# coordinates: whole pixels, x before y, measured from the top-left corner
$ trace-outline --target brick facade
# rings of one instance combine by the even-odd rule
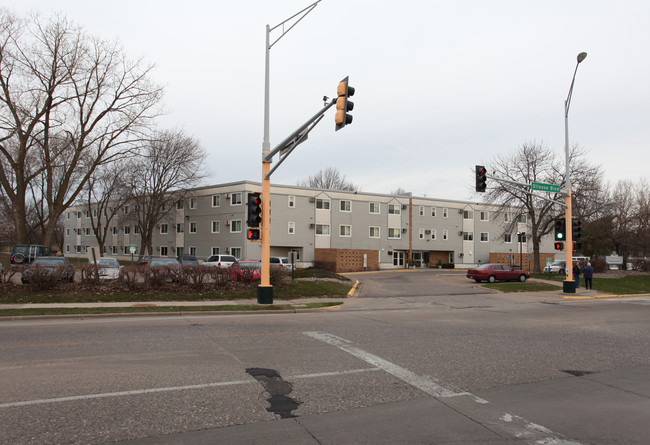
[[[379,258],[378,251],[373,250],[338,249],[326,248],[315,248],[315,263],[334,271],[336,273],[357,272],[367,270],[379,270]],[[367,267],[363,268],[364,262],[364,254],[367,254]]]

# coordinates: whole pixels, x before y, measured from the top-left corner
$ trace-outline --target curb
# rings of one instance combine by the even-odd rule
[[[356,282],[353,286],[352,289],[347,293],[348,297],[353,297],[360,283],[359,280],[356,280]]]

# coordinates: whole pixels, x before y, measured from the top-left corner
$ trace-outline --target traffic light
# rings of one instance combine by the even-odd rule
[[[349,78],[345,77],[339,84],[337,90],[337,96],[338,96],[336,104],[335,126],[336,132],[345,126],[352,123],[353,116],[348,113],[353,110],[354,106],[353,102],[349,100],[349,97],[354,95],[355,89],[349,85]]]
[[[260,193],[254,192],[256,193],[248,193],[248,212],[247,223],[249,227],[260,227],[262,220],[262,201]]]
[[[572,222],[572,239],[577,242],[581,240],[581,222],[578,218],[574,218]]]
[[[566,240],[566,226],[565,219],[563,218],[559,218],[555,220],[554,228],[555,226],[555,240],[558,241],[562,241]]]
[[[252,241],[259,240],[260,240],[260,229],[253,228],[249,228],[247,234],[247,239]]]
[[[564,248],[564,243],[562,242],[555,242],[554,245],[555,250],[563,250]]]
[[[486,192],[487,171],[484,166],[477,165],[475,166],[476,176],[476,192]]]

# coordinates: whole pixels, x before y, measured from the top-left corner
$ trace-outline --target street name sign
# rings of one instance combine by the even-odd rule
[[[557,185],[555,185],[543,183],[532,182],[531,187],[532,190],[535,190],[549,192],[560,193],[561,191],[561,187]]]

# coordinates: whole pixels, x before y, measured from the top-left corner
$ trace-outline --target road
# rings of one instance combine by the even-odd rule
[[[381,443],[500,444],[504,443],[645,444],[650,436],[650,297],[603,300],[563,300],[559,294],[500,294],[478,288],[458,275],[404,273],[361,276],[359,294],[340,309],[306,313],[203,316],[78,318],[0,321],[0,442],[4,444],[81,443],[175,444],[228,443],[288,443],[292,444]],[[379,284],[385,295],[372,297],[372,283]]]

